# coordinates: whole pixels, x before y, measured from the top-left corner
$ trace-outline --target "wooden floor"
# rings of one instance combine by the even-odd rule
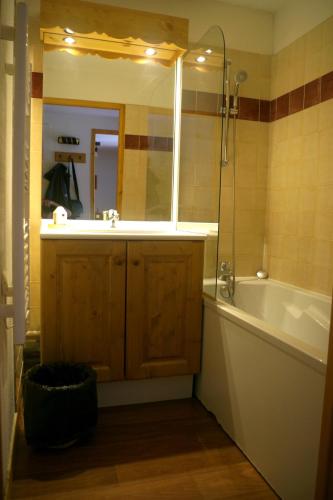
[[[22,429],[18,433],[15,459],[12,498],[17,499],[21,498],[63,500],[100,500],[161,500],[215,500],[231,498],[254,499],[272,499],[277,497],[240,451],[221,429],[214,418],[201,405],[197,400],[184,400],[123,407],[101,410],[96,434],[90,441],[61,452],[34,452],[26,446]]]

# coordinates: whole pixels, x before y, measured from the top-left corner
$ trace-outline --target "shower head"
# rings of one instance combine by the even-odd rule
[[[248,76],[247,72],[244,70],[240,70],[235,74],[234,79],[235,83],[235,87],[233,99],[233,107],[235,111],[236,115],[238,111],[238,97],[240,84],[246,81]]]
[[[244,70],[240,70],[235,74],[234,78],[235,84],[238,86],[242,83],[246,81],[248,76],[247,72]]]

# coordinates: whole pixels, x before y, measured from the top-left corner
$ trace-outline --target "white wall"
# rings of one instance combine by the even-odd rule
[[[274,34],[273,49],[275,53],[290,44],[297,39],[331,16],[333,15],[333,0],[293,0],[288,2],[280,9],[276,13],[274,17]]]
[[[13,63],[12,42],[0,41],[0,164],[0,278],[4,272],[10,284],[11,280],[11,182],[12,175],[11,170],[12,144],[12,92],[13,78],[5,74],[5,63]],[[14,369],[13,332],[11,326],[7,327],[4,321],[0,319],[0,441],[1,445],[0,456],[0,474],[6,482],[10,460],[10,447],[14,421],[15,408],[14,397]],[[10,0],[3,0],[0,5],[0,25],[13,25],[14,19],[14,2]],[[0,491],[0,497],[4,493]]]
[[[118,121],[113,110],[97,110],[93,108],[80,108],[61,106],[55,106],[45,105],[43,116],[43,174],[49,170],[55,163],[54,156],[55,151],[64,151],[86,153],[86,163],[76,163],[75,168],[78,182],[80,198],[83,204],[84,211],[80,218],[85,219],[90,219],[90,158],[91,132],[92,128],[101,129],[114,130],[118,128]],[[60,144],[57,143],[58,136],[72,136],[80,138],[80,145],[76,146]],[[44,196],[48,182],[43,180],[42,196]],[[71,180],[72,197],[74,196],[73,183]]]
[[[98,149],[98,155],[95,159],[95,173],[97,176],[97,188],[95,194],[95,207],[101,212],[112,208],[116,208],[117,182],[117,171],[118,151],[117,147],[107,147],[100,146]]]

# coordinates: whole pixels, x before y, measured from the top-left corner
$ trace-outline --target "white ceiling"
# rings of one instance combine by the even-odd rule
[[[243,7],[247,7],[255,9],[262,10],[274,13],[280,9],[291,0],[217,0],[223,3],[235,5]]]

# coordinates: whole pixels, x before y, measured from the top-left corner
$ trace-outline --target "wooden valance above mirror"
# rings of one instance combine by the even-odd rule
[[[157,53],[150,58],[166,65],[170,65],[187,50],[188,42],[188,19],[169,16],[149,12],[78,0],[41,0],[41,8],[40,31],[45,50],[65,50],[75,55],[91,54],[109,58],[128,58],[140,62],[147,59],[145,52],[148,48],[154,48]],[[76,41],[70,45],[64,39],[71,35]],[[69,28],[74,34],[68,34],[65,30]]]

